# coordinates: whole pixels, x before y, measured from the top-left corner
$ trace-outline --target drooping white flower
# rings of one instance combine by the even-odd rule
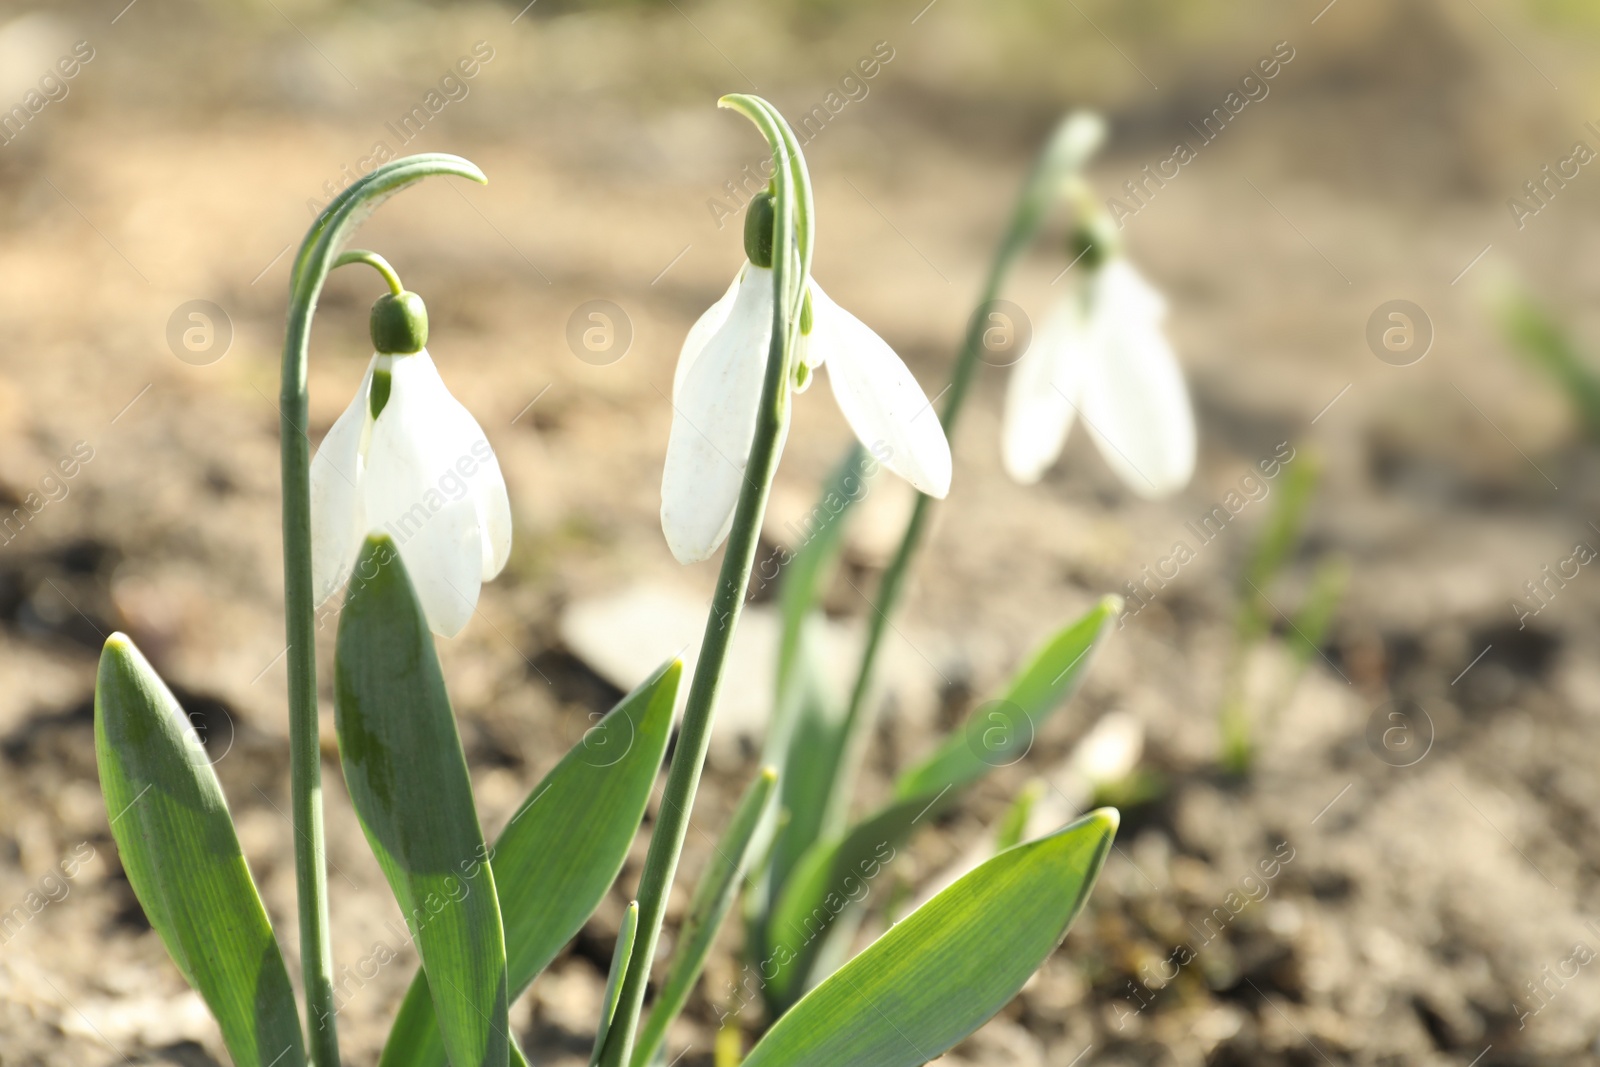
[[[394,542],[433,631],[448,638],[460,632],[474,612],[482,583],[498,575],[508,559],[511,543],[511,511],[502,472],[478,422],[447,390],[425,347],[411,354],[375,354],[355,398],[327,433],[310,468],[313,587],[319,605],[346,584],[367,535],[386,533]]]
[[[1024,484],[1036,483],[1061,454],[1075,418],[1081,417],[1105,461],[1134,493],[1154,500],[1186,486],[1193,472],[1196,454],[1195,419],[1182,371],[1162,328],[1166,302],[1122,255],[1115,255],[1097,269],[1055,309],[1016,364],[1008,385],[1002,448],[1004,466],[1013,479]]]
[[[663,476],[661,518],[668,545],[680,563],[706,560],[728,535],[747,466],[768,358],[774,301],[773,270],[747,261],[723,297],[711,306],[691,328],[682,347],[674,379],[674,415]],[[876,333],[828,297],[814,281],[810,284],[811,329],[802,339],[791,389],[803,392],[814,369],[824,366],[835,398],[850,427],[880,462],[925,494],[943,499],[951,481],[951,453],[936,411],[901,359]]]

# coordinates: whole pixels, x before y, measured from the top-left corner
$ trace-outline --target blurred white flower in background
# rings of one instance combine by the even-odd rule
[[[1059,458],[1075,419],[1081,417],[1105,461],[1134,493],[1153,500],[1183,488],[1193,473],[1196,455],[1196,429],[1191,403],[1180,365],[1163,331],[1166,301],[1121,254],[1113,254],[1076,282],[1017,362],[1009,382],[1004,421],[1002,451],[1005,470],[1019,483],[1034,484]]]

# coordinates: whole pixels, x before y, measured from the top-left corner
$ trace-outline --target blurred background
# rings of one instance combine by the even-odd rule
[[[490,832],[636,673],[693,640],[716,572],[673,562],[656,518],[673,368],[684,333],[742,262],[738,185],[765,150],[748,123],[714,106],[723,92],[760,92],[806,131],[819,211],[818,281],[900,351],[931,396],[941,389],[1016,190],[1043,137],[1073,107],[1100,109],[1112,135],[1090,172],[1100,197],[1120,197],[1128,252],[1171,302],[1168,328],[1191,381],[1200,427],[1200,468],[1187,491],[1157,504],[1132,497],[1079,431],[1042,485],[1015,487],[998,463],[1004,367],[983,365],[955,444],[956,478],[893,630],[863,804],[1005,679],[1033,645],[1106,592],[1144,591],[1074,702],[908,852],[888,893],[910,894],[975,843],[1025,781],[1061,766],[1108,716],[1143,747],[1136,770],[1098,790],[1125,810],[1118,846],[1084,917],[1018,999],[947,1059],[972,1064],[1597,1063],[1600,858],[1600,577],[1600,385],[1600,164],[1600,10],[1579,0],[1160,0],[1011,0],[388,4],[290,0],[65,0],[0,8],[0,640],[0,1064],[226,1063],[215,1029],[145,921],[114,853],[94,767],[91,693],[99,643],[121,628],[148,653],[201,724],[295,977],[279,544],[277,376],[290,252],[323,203],[388,155],[450,150],[481,164],[490,185],[430,181],[377,212],[361,234],[429,302],[434,358],[499,453],[517,516],[515,555],[465,634],[441,647]],[[644,836],[610,900],[511,1014],[536,1063],[583,1063],[621,910],[638,880]],[[690,883],[754,765],[771,682],[770,618],[757,603],[724,709],[684,865]],[[358,830],[334,759],[326,765],[336,959],[347,965],[393,939],[398,914]],[[377,278],[344,270],[328,285],[315,333],[310,432],[319,439],[360,381]],[[831,399],[801,397],[764,538],[785,545],[850,437]],[[862,505],[828,609],[846,651],[911,501],[885,477]],[[347,984],[340,1025],[349,1063],[372,1063],[415,963],[404,947],[398,964]],[[738,947],[733,930],[668,1045],[684,1065],[707,1064]],[[1058,221],[1027,255],[1006,295],[1030,322],[1049,311],[1069,261]],[[1285,447],[1318,476],[1301,511],[1243,481]],[[1255,724],[1249,775],[1221,771],[1220,714],[1231,707]],[[1275,516],[1300,527],[1275,567],[1254,571]],[[1259,638],[1242,643],[1248,574],[1267,577]],[[1196,152],[1164,185],[1143,181],[1182,140]],[[1224,102],[1272,55],[1281,65],[1238,109]],[[1148,581],[1179,540],[1198,548],[1175,579]],[[1189,526],[1221,505],[1233,519],[1202,547]],[[1196,129],[1220,107],[1230,121],[1209,141]]]

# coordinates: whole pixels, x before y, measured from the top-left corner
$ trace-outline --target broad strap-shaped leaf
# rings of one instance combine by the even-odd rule
[[[757,829],[776,789],[777,772],[769,767],[762,769],[747,788],[718,842],[691,898],[688,915],[680,928],[666,981],[657,996],[635,1046],[632,1058],[633,1067],[644,1067],[653,1060],[673,1019],[680,1013],[701,974],[721,926],[731,908],[741,879],[750,863]]]
[[[531,792],[493,846],[492,861],[503,919],[511,995],[514,1000],[580,930],[618,876],[642,821],[670,736],[682,662],[673,659],[625,697],[573,747]],[[447,1062],[424,971],[417,974],[402,1004],[381,1057],[380,1067],[445,1067]]]
[[[815,988],[773,1025],[744,1062],[743,1067],[917,1067],[942,1055],[999,1011],[1060,943],[1091,890],[1111,846],[1119,818],[1114,809],[1100,809],[1047,837],[1018,846],[991,858],[911,914]]]
[[[335,670],[336,717],[344,775],[363,830],[403,912],[426,973],[445,1048],[454,1067],[507,1067],[509,1052],[507,969],[500,911],[489,856],[475,812],[467,766],[427,621],[392,540],[373,534],[364,545],[339,624]]]
[[[215,1016],[236,1067],[302,1067],[306,1062],[299,1013],[282,956],[243,855],[222,791],[199,737],[171,692],[128,638],[118,632],[106,641],[99,664],[95,696],[95,747],[103,794],[124,870],[148,918],[180,970]]]
[[[1106,597],[1086,614],[1054,635],[1028,662],[1000,699],[975,708],[964,729],[950,736],[929,758],[897,779],[892,802],[841,834],[819,841],[800,858],[770,913],[764,937],[764,959],[772,959],[775,973],[763,987],[769,1007],[779,1014],[794,1002],[816,978],[819,959],[825,958],[829,931],[842,914],[858,905],[870,893],[870,883],[920,826],[929,823],[958,798],[961,790],[995,767],[1010,764],[1023,757],[1044,720],[1065,702],[1085,675],[1095,649],[1122,606],[1118,597]]]
[[[597,1064],[613,1019],[620,998],[621,984],[632,956],[638,928],[639,906],[636,900],[630,902],[626,909],[615,946],[601,1003],[601,1012],[590,1060],[591,1065]]]

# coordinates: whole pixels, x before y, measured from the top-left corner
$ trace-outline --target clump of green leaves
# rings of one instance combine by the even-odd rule
[[[814,667],[817,594],[838,558],[839,530],[823,530],[790,572],[772,760],[748,786],[695,890],[664,981],[641,1028],[647,982],[705,756],[718,685],[749,578],[777,455],[810,264],[810,185],[793,131],[766,101],[737,95],[723,100],[760,127],[773,151],[774,320],[756,436],[637,895],[624,913],[596,1025],[591,1065],[645,1067],[663,1061],[666,1029],[686,1002],[741,885],[749,885],[751,950],[763,953],[768,1000],[785,1012],[744,1061],[758,1067],[797,1067],[820,1063],[914,1067],[942,1054],[997,1012],[1059,944],[1097,879],[1118,824],[1116,811],[1095,811],[1032,841],[1021,841],[1026,812],[1012,819],[1001,852],[965,874],[840,968],[854,917],[838,894],[885,866],[920,824],[996,764],[1010,761],[1079,682],[1118,605],[1110,598],[1048,640],[1001,696],[898,781],[890,803],[858,824],[844,820],[852,723],[824,699]],[[410,573],[395,540],[376,531],[361,544],[338,624],[333,684],[340,764],[358,819],[401,912],[421,963],[397,1012],[379,1067],[505,1067],[527,1063],[509,1027],[509,1008],[593,915],[633,847],[668,746],[683,664],[672,660],[625,697],[555,765],[491,842],[477,814],[464,750],[419,589],[430,576]],[[284,367],[285,564],[290,676],[291,773],[307,1030],[218,781],[195,731],[170,690],[126,636],[114,635],[103,647],[95,701],[96,754],[112,832],[134,891],[177,965],[217,1019],[230,1056],[239,1067],[338,1067],[337,1001],[329,943],[317,728],[306,388],[311,317],[327,273],[342,262],[382,258],[338,251],[357,223],[381,201],[424,176],[447,173],[482,181],[478,168],[453,156],[416,156],[384,164],[340,194],[314,223],[294,261]],[[718,1038],[718,1063],[736,1061],[740,1034],[730,1027]]]

